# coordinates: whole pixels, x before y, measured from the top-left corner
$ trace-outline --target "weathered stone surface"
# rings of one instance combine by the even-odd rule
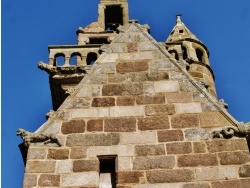
[[[115,98],[111,97],[107,97],[109,98],[93,98],[92,105],[92,107],[106,107],[115,106]]]
[[[202,110],[204,112],[211,112],[218,111],[212,103],[208,102],[204,103],[201,104]]]
[[[108,79],[109,83],[110,83],[114,82],[112,83],[118,83],[122,82],[126,80],[126,76],[121,74],[113,74],[109,75]]]
[[[178,103],[180,104],[176,104],[176,113],[180,114],[191,113],[198,113],[202,112],[201,105],[200,103]]]
[[[144,95],[140,96],[137,96],[136,98],[136,102],[138,105],[149,104],[164,104],[165,102],[165,96],[163,95]]]
[[[142,60],[140,61],[132,61],[128,62],[130,61],[121,62],[116,65],[116,69],[117,73],[121,73],[121,74],[130,72],[134,72],[147,71],[148,69],[148,60]]]
[[[25,172],[28,173],[54,173],[55,171],[56,161],[28,161],[26,165],[26,169]]]
[[[87,148],[85,147],[72,147],[70,151],[70,158],[73,159],[81,159],[86,157],[87,153]]]
[[[140,179],[144,177],[144,173],[139,171],[125,171],[123,172],[118,172],[117,175],[117,180],[118,184],[133,183],[140,183]]]
[[[118,53],[127,52],[126,47],[124,43],[113,43],[110,47],[111,52],[114,53]]]
[[[189,184],[185,184],[181,187],[184,188],[210,188],[210,185],[206,183],[191,183]]]
[[[142,170],[159,169],[173,169],[175,166],[176,165],[175,158],[174,156],[163,156],[159,157],[145,157],[135,158],[134,163],[133,161],[133,166],[134,170]]]
[[[37,184],[37,175],[33,174],[27,174],[27,172],[24,176],[24,180],[23,187],[26,188],[31,188],[36,186]]]
[[[140,132],[134,132],[124,133],[120,133],[120,143],[118,143],[124,145],[131,144],[153,144],[157,143],[157,137],[156,132],[152,131],[142,131]]]
[[[241,151],[237,152],[223,152],[218,154],[220,163],[223,165],[235,165],[244,164],[248,162],[250,162],[250,159],[249,152],[246,152]]]
[[[92,74],[87,74],[87,76],[86,74],[84,78],[85,80],[85,84],[102,84],[107,83],[108,79],[108,75],[106,74],[96,74],[90,75]]]
[[[194,153],[206,153],[207,151],[205,142],[201,141],[199,142],[193,142],[193,145]]]
[[[216,140],[208,141],[206,142],[208,149],[208,151],[213,153],[214,152],[230,151],[241,150],[248,150],[248,148],[247,143],[245,139],[234,139],[230,140],[218,139],[214,139]]]
[[[115,73],[115,64],[114,62],[102,63],[104,62],[100,63],[99,63],[97,67],[96,65],[94,72],[93,70],[93,74],[110,74]]]
[[[107,84],[103,85],[102,92],[103,96],[113,96],[130,95],[136,95],[143,94],[143,87],[142,83],[127,83],[125,84]]]
[[[103,86],[102,92],[103,96],[113,96],[122,95],[123,89],[123,85],[121,84],[107,84]]]
[[[179,115],[174,115],[171,119],[171,124],[172,128],[185,128],[198,127],[199,125],[199,120],[198,115],[194,114],[177,114]]]
[[[73,172],[82,172],[95,171],[99,172],[99,161],[97,160],[77,160],[73,161]]]
[[[72,101],[68,104],[67,108],[79,108],[88,109],[90,106],[90,99],[88,98],[78,98],[71,100]]]
[[[52,175],[42,174],[39,179],[38,181],[38,185],[42,187],[59,187],[60,185],[60,176],[58,175]]]
[[[191,142],[180,142],[176,143],[167,143],[166,146],[167,154],[185,154],[192,153],[192,146]]]
[[[141,130],[154,130],[165,129],[169,129],[170,127],[169,123],[169,119],[168,116],[153,116],[155,117],[138,118],[138,129]]]
[[[47,158],[50,159],[61,160],[70,158],[69,157],[69,150],[67,149],[50,149],[48,150],[48,154]]]
[[[104,146],[117,145],[119,142],[120,141],[119,134],[115,133],[108,133],[104,134],[79,134],[69,135],[67,138],[66,142],[66,146],[70,147],[77,146]]]
[[[103,117],[109,117],[110,115],[108,106],[107,108],[100,108],[84,109],[73,109],[72,112],[72,118],[91,118],[91,117],[93,118],[100,117],[98,118]]]
[[[73,168],[73,164],[72,160],[59,160],[61,161],[57,161],[56,172],[56,173],[60,174],[67,173],[71,173]]]
[[[180,130],[167,130],[163,131],[158,131],[158,141],[161,142],[166,142],[179,141],[183,141],[184,139],[183,132]]]
[[[64,122],[62,123],[61,132],[64,134],[81,133],[85,132],[85,121],[83,120],[71,120],[67,122]]]
[[[95,119],[97,120],[93,119],[95,120],[89,120],[87,123],[87,131],[92,132],[99,131],[103,131],[103,120],[101,119]]]
[[[147,179],[149,183],[169,183],[186,182],[190,182],[194,181],[195,176],[193,171],[192,170],[184,169],[180,169],[176,170],[161,170],[147,171],[146,174]]]
[[[162,183],[160,184],[146,184],[136,185],[135,188],[182,188],[182,185],[179,183]]]
[[[148,42],[141,42],[139,46],[139,50],[142,51],[153,51],[159,49],[150,41],[146,41]]]
[[[235,167],[200,167],[201,168],[196,168],[196,177],[198,181],[202,181],[217,180],[232,179],[236,179],[238,177],[237,168]]]
[[[156,60],[152,61],[151,65],[150,63],[150,68],[152,72],[156,72],[160,70],[163,71],[176,69],[175,65],[171,62],[170,61],[170,60],[166,58],[163,60]]]
[[[127,146],[121,145],[114,145],[112,146],[93,146],[88,149],[88,153],[87,156],[90,157],[95,157],[99,155],[116,155],[120,157],[132,157],[134,154],[134,146],[130,145],[125,145]]]
[[[212,188],[249,188],[250,183],[250,179],[243,179],[239,180],[234,180],[224,181],[212,182]]]
[[[216,155],[212,154],[195,154],[193,155],[184,155],[178,156],[178,166],[181,167],[188,167],[205,166],[214,166],[218,165],[218,161],[217,160]]]
[[[136,42],[130,42],[132,43],[127,43],[127,50],[130,54],[130,52],[134,52],[138,51],[138,43]]]
[[[61,182],[61,187],[78,186],[78,187],[80,186],[82,187],[87,186],[91,187],[92,186],[98,186],[99,182],[99,173],[97,172],[84,172],[82,173],[76,173],[66,174],[62,175]]]
[[[206,112],[208,113],[203,113],[199,114],[201,127],[216,127],[231,126],[230,122],[219,112]]]
[[[133,167],[132,157],[120,157],[120,156],[117,158],[118,162],[118,171],[131,171]]]
[[[107,132],[131,132],[136,131],[136,119],[134,118],[115,118],[113,119],[108,119],[104,120],[104,131]]]
[[[166,104],[168,105],[149,105],[145,106],[145,114],[148,116],[152,116],[167,115],[171,115],[175,114],[175,106],[171,104]]]
[[[240,167],[239,172],[239,176],[244,178],[249,177],[250,177],[250,165],[244,165]]]
[[[135,148],[135,154],[138,156],[152,156],[159,155],[163,155],[167,154],[165,152],[165,148],[163,144],[159,145],[136,145]]]
[[[166,94],[166,98],[168,103],[185,103],[192,102],[193,100],[193,96],[192,92],[182,92],[178,93],[168,93]]]
[[[27,159],[29,160],[32,159],[45,159],[46,155],[46,149],[44,148],[34,148],[30,147],[28,151]]]
[[[135,104],[135,98],[131,96],[125,96],[123,97],[117,97],[117,106],[134,106]]]
[[[207,140],[209,137],[208,133],[209,134],[206,130],[207,129],[200,129],[196,128],[198,129],[186,129],[184,132],[186,140],[190,141],[199,140]]]
[[[154,88],[156,93],[174,92],[178,92],[179,90],[179,85],[178,81],[156,81],[158,82],[154,82]]]
[[[132,116],[130,117],[137,116],[144,116],[144,107],[142,106],[117,106],[115,107],[111,107],[110,110],[110,117],[125,117]]]

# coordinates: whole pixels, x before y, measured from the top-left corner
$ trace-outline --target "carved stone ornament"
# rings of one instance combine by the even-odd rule
[[[56,67],[52,65],[45,64],[44,62],[40,61],[38,64],[38,66],[40,69],[45,71],[49,74],[53,74],[54,72],[54,74],[58,72],[57,67]]]
[[[218,102],[218,104],[224,108],[228,109],[228,105],[229,104],[225,103],[224,99],[220,99]]]
[[[76,90],[76,88],[73,88],[71,87],[67,89],[65,93],[66,94],[72,95]]]
[[[56,143],[59,146],[61,146],[61,144],[59,140],[56,136],[57,135],[52,134],[48,135],[44,134],[34,133],[29,132],[23,129],[18,129],[17,132],[17,136],[21,136],[22,140],[23,139],[25,146],[29,147],[31,143],[44,142],[44,144],[52,143]]]
[[[50,110],[46,115],[46,119],[53,119],[55,116],[56,115],[54,110]]]
[[[198,85],[203,88],[206,89],[210,86],[209,85],[206,81],[202,80],[201,80],[197,82]]]
[[[242,123],[237,124],[237,126],[230,126],[224,127],[218,130],[213,130],[211,133],[211,137],[214,138],[223,138],[228,139],[234,137],[234,136],[239,137],[247,137],[245,136],[250,135],[250,122],[245,124],[241,122]]]

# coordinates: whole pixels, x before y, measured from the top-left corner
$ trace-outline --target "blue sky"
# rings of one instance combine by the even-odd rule
[[[2,0],[2,50],[1,54],[2,78],[2,114],[1,131],[2,144],[1,148],[2,170],[2,188],[17,188],[22,186],[24,167],[18,145],[23,141],[15,135],[18,128],[23,128],[32,132],[39,128],[46,120],[44,115],[52,108],[48,77],[47,73],[38,69],[37,64],[40,60],[48,62],[48,45],[77,44],[76,30],[80,26],[84,27],[88,24],[97,20],[97,6],[100,0],[59,0],[44,0],[40,1],[28,0],[22,1]],[[189,29],[207,46],[210,52],[210,62],[215,74],[218,97],[224,99],[229,105],[229,113],[239,121],[250,122],[250,62],[249,58],[250,52],[250,0],[235,0],[225,1],[211,0],[207,1],[189,0],[129,0],[130,19],[138,19],[141,24],[149,23],[151,30],[151,34],[159,41],[165,41],[175,24],[175,14],[182,14],[182,20]]]

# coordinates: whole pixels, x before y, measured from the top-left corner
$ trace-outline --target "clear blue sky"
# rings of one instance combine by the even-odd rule
[[[48,77],[47,73],[38,69],[36,64],[41,60],[48,63],[48,45],[77,44],[76,30],[80,26],[84,27],[88,24],[97,20],[97,6],[100,0],[43,0],[39,1],[29,0],[22,1],[2,0],[2,124],[2,136],[2,158],[2,188],[18,188],[22,186],[24,167],[18,145],[23,141],[15,135],[18,128],[23,128],[30,131],[36,131],[45,121],[45,114],[52,108]],[[151,34],[159,41],[165,41],[175,24],[175,14],[183,14],[182,20],[186,25],[210,50],[210,62],[215,74],[218,97],[223,98],[229,105],[229,111],[238,121],[250,122],[250,46],[250,0],[232,0],[228,1],[214,0],[201,1],[195,0],[128,0],[130,9],[130,18],[139,20],[141,24],[148,23],[151,27]]]

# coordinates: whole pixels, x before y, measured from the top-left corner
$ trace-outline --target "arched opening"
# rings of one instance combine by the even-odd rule
[[[54,66],[64,66],[65,64],[65,55],[61,53],[59,53],[55,55],[54,58]]]
[[[202,50],[201,50],[197,48],[196,51],[196,55],[199,61],[202,62],[203,62],[204,58],[203,60],[203,54]]]
[[[88,65],[93,65],[97,59],[97,54],[93,52],[91,52],[87,54],[87,60],[86,58],[87,64]]]
[[[81,55],[81,54],[77,52],[72,54],[71,53],[70,64],[71,65],[76,65],[76,66],[80,65],[82,60]]]
[[[179,60],[179,58],[178,54],[176,50],[170,50],[169,53],[177,60]]]
[[[183,58],[184,60],[188,58],[187,49],[185,46],[182,46],[182,50]]]

